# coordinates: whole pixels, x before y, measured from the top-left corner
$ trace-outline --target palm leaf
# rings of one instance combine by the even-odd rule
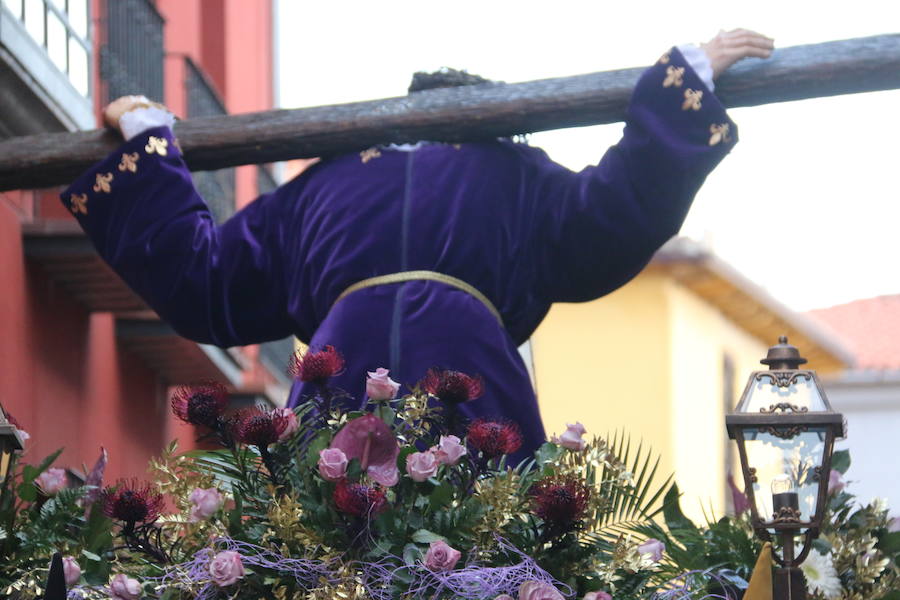
[[[601,539],[610,544],[623,535],[637,532],[638,528],[652,524],[654,519],[663,509],[663,499],[671,487],[673,480],[671,475],[661,483],[654,482],[658,474],[660,458],[656,456],[641,442],[635,448],[629,435],[617,432],[610,438],[609,447],[612,454],[620,463],[619,468],[604,465],[599,476],[599,484],[604,498],[604,506],[596,512],[584,537],[596,543]],[[619,480],[622,465],[632,474],[632,485],[623,485]]]

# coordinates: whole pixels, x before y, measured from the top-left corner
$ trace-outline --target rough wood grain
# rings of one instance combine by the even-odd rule
[[[178,123],[176,131],[191,170],[203,170],[357,151],[381,143],[402,143],[420,140],[459,141],[621,121],[633,86],[643,69],[634,68],[513,84],[495,84],[421,92],[411,96],[339,105],[202,118]],[[727,107],[749,106],[817,97],[900,88],[900,34],[884,35],[778,49],[769,61],[747,60],[735,66],[718,81],[716,93]],[[0,142],[0,190],[41,187],[65,184],[117,146],[119,135],[100,130],[94,131],[21,137]]]

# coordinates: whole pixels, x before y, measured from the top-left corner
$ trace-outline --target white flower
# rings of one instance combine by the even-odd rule
[[[800,567],[806,577],[808,591],[813,592],[819,592],[828,600],[840,598],[842,591],[842,586],[833,563],[832,557],[830,553],[824,555],[812,550],[805,561]]]

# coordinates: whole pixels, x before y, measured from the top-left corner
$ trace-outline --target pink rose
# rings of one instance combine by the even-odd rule
[[[43,494],[47,496],[53,496],[67,487],[67,481],[65,469],[60,468],[50,468],[39,475],[34,482]]]
[[[431,450],[441,464],[449,465],[453,465],[457,464],[461,457],[467,454],[467,450],[458,437],[453,435],[441,436],[438,445],[431,448]]]
[[[244,569],[240,555],[234,551],[221,551],[210,561],[209,570],[212,580],[218,587],[223,587],[234,584],[239,579],[244,578]]]
[[[111,598],[115,600],[140,600],[142,588],[139,582],[135,579],[128,577],[123,574],[117,574],[110,582],[109,586]]]
[[[587,443],[581,438],[587,431],[581,423],[577,422],[574,424],[567,424],[567,428],[565,432],[558,437],[554,436],[552,439],[553,443],[564,447],[571,450],[580,451],[584,449]]]
[[[494,598],[494,600],[515,600],[513,597],[507,594],[502,594]]]
[[[565,600],[561,593],[552,585],[548,583],[539,581],[532,580],[522,583],[519,589],[518,600]]]
[[[431,543],[425,557],[425,567],[432,571],[449,571],[453,569],[461,557],[461,553],[442,540],[439,540]]]
[[[224,496],[215,488],[210,488],[206,489],[200,488],[196,488],[191,494],[189,499],[192,504],[190,512],[190,522],[196,522],[210,518],[224,505]]]
[[[406,471],[414,481],[422,482],[435,475],[440,465],[438,459],[432,451],[426,452],[417,452],[409,455],[406,460]]]
[[[68,587],[75,585],[80,579],[82,572],[79,565],[72,556],[67,556],[63,558],[63,569],[65,582]]]
[[[321,476],[327,481],[336,482],[344,478],[347,470],[348,460],[344,452],[338,448],[328,448],[320,451],[320,458],[318,462],[318,469]]]
[[[637,549],[640,554],[648,555],[655,562],[661,561],[665,550],[665,546],[663,542],[654,538],[650,538],[637,547]]]
[[[384,368],[379,368],[374,372],[367,372],[368,376],[366,383],[366,394],[371,400],[378,401],[391,400],[395,398],[400,388],[400,384],[392,380],[389,376],[389,370]]]
[[[828,494],[834,494],[838,493],[843,490],[846,485],[842,478],[842,474],[838,471],[832,468],[829,475],[828,489],[827,490]]]
[[[594,592],[589,592],[584,596],[583,600],[612,600],[612,596],[608,593],[604,591],[598,591]]]
[[[287,422],[284,431],[279,436],[278,441],[281,442],[292,437],[299,427],[299,422],[295,412],[289,408],[280,408],[273,411],[276,416],[281,416]]]

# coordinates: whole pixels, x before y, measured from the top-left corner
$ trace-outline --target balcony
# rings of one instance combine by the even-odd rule
[[[94,128],[95,122],[92,107],[91,72],[92,54],[89,7],[88,0],[3,0],[0,4],[0,117],[0,138],[54,131],[69,131]]]
[[[142,94],[153,100],[164,102],[164,85],[163,68],[165,52],[163,42],[164,19],[149,0],[105,0],[103,4],[106,20],[100,54],[100,68],[105,90],[104,98],[107,102],[123,95]]]

